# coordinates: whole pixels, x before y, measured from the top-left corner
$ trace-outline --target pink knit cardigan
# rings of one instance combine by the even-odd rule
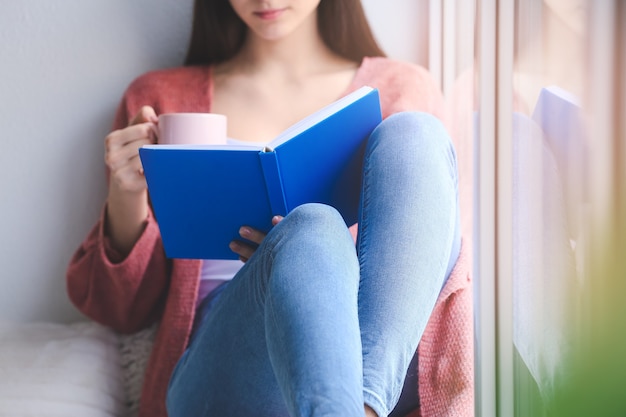
[[[166,417],[165,399],[168,382],[174,367],[186,347],[194,315],[194,307],[198,289],[201,260],[166,259],[158,227],[152,214],[148,215],[143,232],[129,255],[124,258],[109,245],[104,219],[106,205],[99,220],[72,258],[67,271],[67,287],[70,299],[87,316],[122,333],[136,332],[158,321],[159,327],[146,372],[139,415],[143,417]],[[469,261],[464,248],[452,274],[440,296],[419,347],[419,391],[422,416],[473,416],[471,294]],[[142,105],[152,105],[158,114],[168,112],[207,112],[211,111],[212,81],[210,67],[184,67],[152,72],[139,77],[127,89],[117,113],[114,129],[123,128]],[[401,111],[413,110],[428,112],[445,120],[445,113],[442,96],[429,74],[421,67],[382,58],[365,58],[346,94],[365,84],[380,89],[383,117]]]

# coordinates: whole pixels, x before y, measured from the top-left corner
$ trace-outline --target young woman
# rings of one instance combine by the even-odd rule
[[[71,261],[67,274],[70,299],[88,316],[119,331],[129,333],[160,322],[142,393],[140,416],[367,416],[405,415],[418,406],[416,348],[441,289],[460,251],[455,156],[451,142],[437,117],[442,117],[442,96],[423,68],[386,59],[372,37],[359,0],[196,0],[187,66],[148,73],[135,80],[125,93],[116,118],[114,131],[105,139],[105,160],[109,175],[109,192],[101,218]],[[356,245],[340,215],[331,207],[318,204],[302,205],[284,218],[276,217],[267,236],[242,224],[241,236],[259,244],[258,249],[235,240],[230,247],[245,262],[166,259],[151,209],[137,151],[141,145],[157,141],[157,114],[168,112],[213,112],[228,115],[228,136],[243,142],[265,142],[296,121],[365,84],[379,89],[384,120],[369,138],[364,161],[360,221],[351,230],[359,233]]]

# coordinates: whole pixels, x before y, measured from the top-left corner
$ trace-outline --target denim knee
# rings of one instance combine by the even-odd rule
[[[276,240],[276,250],[287,243],[293,243],[297,245],[305,245],[311,247],[334,249],[354,247],[354,243],[344,220],[340,213],[331,206],[319,203],[307,203],[297,207],[288,214],[275,228],[273,235],[267,235],[272,239]]]
[[[291,211],[267,236],[263,251],[268,251],[273,270],[294,275],[293,271],[311,270],[316,272],[314,276],[322,280],[339,276],[351,277],[358,285],[359,267],[355,244],[352,237],[340,213],[332,206],[316,203],[308,203],[300,206]],[[296,279],[292,276],[288,282],[293,283]]]
[[[375,129],[370,138],[368,146],[373,147],[383,146],[392,148],[395,155],[403,158],[409,158],[412,164],[418,165],[425,163],[432,162],[434,158],[442,158],[449,167],[450,173],[457,183],[456,153],[451,139],[442,122],[432,114],[421,112],[399,112],[388,117]]]
[[[306,224],[308,223],[313,225],[323,223],[327,221],[332,222],[342,220],[341,216],[337,210],[332,206],[320,203],[307,203],[299,206],[292,210],[289,215],[293,221]]]
[[[312,231],[317,231],[321,234],[333,234],[341,231],[347,227],[340,213],[333,207],[325,204],[317,203],[307,203],[297,207],[286,216],[283,222],[289,222],[290,227],[295,227],[301,230]]]
[[[380,130],[393,129],[394,132],[401,131],[410,132],[413,140],[418,141],[426,140],[430,138],[446,142],[450,145],[449,136],[442,122],[436,117],[428,113],[422,112],[413,112],[407,111],[393,114],[383,120],[375,130]]]

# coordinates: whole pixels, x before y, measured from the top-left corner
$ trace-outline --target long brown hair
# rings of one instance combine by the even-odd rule
[[[219,63],[234,57],[243,45],[248,28],[231,7],[229,0],[195,0],[191,38],[184,65],[203,65]],[[341,56],[358,63],[366,56],[386,56],[375,40],[368,23],[360,0],[321,0],[317,10],[318,16],[318,26],[322,39],[331,50]]]

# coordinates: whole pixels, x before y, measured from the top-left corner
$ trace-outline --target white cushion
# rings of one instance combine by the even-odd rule
[[[118,337],[112,331],[97,324],[88,322],[71,324],[37,323],[19,324],[0,322],[0,417],[122,417],[127,413]]]

